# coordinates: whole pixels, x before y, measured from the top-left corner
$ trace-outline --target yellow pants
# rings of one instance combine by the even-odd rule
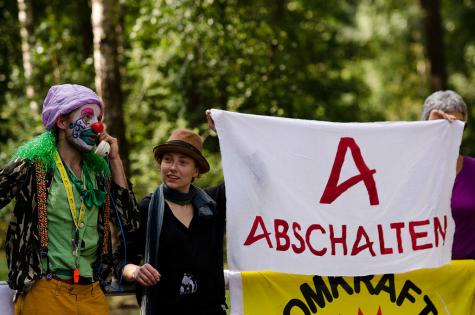
[[[17,315],[77,315],[108,315],[109,313],[107,301],[102,291],[98,282],[88,285],[73,285],[53,279],[51,280],[42,279],[37,281],[29,291],[24,295],[19,296],[14,306],[14,314]]]

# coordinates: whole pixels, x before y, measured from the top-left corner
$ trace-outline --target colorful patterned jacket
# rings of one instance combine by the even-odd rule
[[[28,291],[34,282],[46,274],[46,270],[42,270],[41,256],[47,254],[47,216],[40,209],[46,209],[48,190],[53,176],[52,171],[45,171],[38,162],[22,159],[13,159],[0,173],[0,209],[7,205],[12,199],[16,199],[16,203],[7,232],[6,243],[6,254],[9,271],[8,276],[8,283],[11,288],[21,293]],[[111,276],[112,258],[110,220],[117,221],[117,216],[111,205],[109,194],[104,204],[100,209],[98,220],[99,243],[98,248],[98,257],[93,266],[95,280],[100,282],[104,290],[110,282]],[[139,219],[135,197],[131,189],[122,188],[113,183],[108,176],[96,175],[98,188],[102,190],[110,184],[110,189],[115,201],[123,229],[128,232],[138,229]]]

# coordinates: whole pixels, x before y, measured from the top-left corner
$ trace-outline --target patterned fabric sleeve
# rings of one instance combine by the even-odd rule
[[[120,234],[119,242],[114,253],[115,276],[123,282],[121,277],[123,268],[126,264],[131,263],[140,265],[144,257],[145,247],[145,238],[148,214],[148,207],[149,206],[151,194],[139,202],[138,205],[140,220],[140,224],[139,229],[132,232],[125,233],[125,235]]]
[[[7,164],[0,172],[0,209],[6,206],[17,195],[27,179],[28,175],[31,171],[27,161],[19,159],[15,159]]]
[[[131,232],[136,231],[139,227],[139,219],[140,221],[139,213],[135,196],[132,189],[123,188],[113,182],[112,183],[112,192],[114,197],[115,195],[114,201],[117,208],[118,213],[121,220],[122,227],[125,232]],[[115,213],[112,216],[113,220],[117,221],[117,216]],[[132,187],[131,183],[129,183],[128,187]],[[115,212],[114,208],[113,211]]]

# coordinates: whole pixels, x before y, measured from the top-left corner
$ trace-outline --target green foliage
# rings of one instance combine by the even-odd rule
[[[148,170],[156,169],[151,153],[153,146],[164,141],[172,129],[178,127],[193,127],[202,132],[208,132],[204,112],[207,108],[217,108],[257,114],[337,121],[354,121],[383,119],[381,107],[368,110],[369,89],[362,78],[360,61],[369,56],[364,48],[365,42],[355,40],[351,31],[354,27],[354,15],[358,8],[353,2],[339,0],[331,5],[309,1],[190,1],[161,1],[143,0],[138,2],[126,2],[124,9],[125,15],[125,29],[130,47],[126,50],[127,70],[126,86],[129,93],[127,104],[128,136],[132,143],[132,170],[135,177],[140,179],[136,187],[139,192],[151,182],[157,182],[158,175]],[[210,158],[218,160],[216,153],[218,149],[217,141],[211,138],[206,144]],[[215,175],[209,174],[205,179]]]
[[[128,74],[134,77],[135,86],[132,90],[132,96],[140,96],[140,101],[149,103],[154,110],[165,111],[165,115],[187,120],[192,126],[203,126],[203,110],[213,107],[260,114],[343,121],[358,120],[360,113],[359,107],[369,93],[362,79],[351,65],[365,55],[361,43],[353,40],[349,31],[353,25],[353,15],[358,7],[345,1],[330,6],[309,1],[259,1],[255,2],[239,1],[142,1],[140,15],[137,19],[132,19],[126,29],[134,43],[129,55],[130,61]]]
[[[4,253],[1,250],[0,252],[0,281],[6,281],[7,279],[8,272],[7,265]]]
[[[22,66],[20,42],[18,23],[18,13],[15,1],[4,1],[0,0],[0,105],[0,165],[5,165],[13,153],[17,144],[29,137],[34,130],[34,120],[30,112],[30,108],[26,105],[27,101],[24,95],[24,81],[22,78]],[[4,239],[9,216],[12,206],[8,206],[0,210],[0,250],[4,245]],[[0,253],[0,280],[6,279],[6,267]]]
[[[20,73],[22,64],[20,50],[21,52],[17,18],[18,14],[15,3],[16,2],[0,0],[0,71],[0,162],[5,160],[5,153],[9,149],[3,145],[11,139],[16,139],[16,124],[19,123],[20,117],[15,111],[15,106],[8,106],[12,95],[20,99],[24,88]]]
[[[473,124],[475,120],[475,91],[473,87],[475,83],[475,75],[474,71],[475,65],[475,37],[472,30],[475,28],[475,3],[472,1],[446,1],[443,8],[445,20],[445,33],[446,55],[448,71],[451,75],[449,79],[450,88],[461,94],[469,107],[468,125],[464,133],[464,139],[462,147],[462,152],[469,155],[475,155],[475,128]]]
[[[303,0],[121,0],[123,32],[121,55],[127,137],[131,145],[131,178],[138,199],[154,190],[161,180],[152,152],[154,146],[165,141],[172,130],[178,127],[189,127],[205,137],[205,155],[211,164],[211,171],[197,180],[199,186],[217,185],[223,181],[217,136],[208,130],[204,112],[207,108],[218,108],[247,113],[333,121],[418,120],[424,98],[430,94],[428,65],[424,43],[423,14],[419,1],[401,0],[322,1]],[[31,45],[33,70],[34,100],[41,105],[49,87],[54,84],[70,82],[82,84],[94,88],[94,76],[90,1],[32,0],[34,20]],[[26,85],[23,71],[17,1],[0,0],[0,165],[5,165],[17,147],[43,131],[39,109],[31,109],[25,93]],[[475,2],[467,0],[444,0],[442,6],[446,62],[449,75],[449,87],[462,94],[470,108],[469,123],[464,135],[463,153],[475,156],[475,107],[470,105],[475,103],[475,32]],[[3,245],[6,226],[13,204],[0,210],[0,249]],[[0,279],[4,278],[4,267],[0,256]]]
[[[122,0],[123,38],[121,56],[127,132],[131,147],[131,174],[138,198],[152,191],[161,180],[152,153],[153,147],[166,140],[171,131],[178,127],[190,127],[205,136],[205,153],[214,168],[197,182],[202,185],[215,184],[222,181],[218,140],[208,129],[204,113],[206,108],[218,108],[256,114],[334,121],[417,120],[423,100],[429,93],[429,74],[424,46],[423,16],[418,2],[406,0],[319,1],[299,0],[176,0]],[[32,44],[35,99],[40,106],[49,86],[57,83],[74,82],[94,87],[94,75],[92,49],[91,10],[88,0],[70,1],[33,1],[34,24]],[[4,164],[18,145],[43,131],[39,111],[32,111],[25,95],[17,9],[15,1],[0,0],[0,115],[0,163]],[[443,1],[442,15],[444,22],[447,63],[450,87],[460,92],[470,105],[475,99],[473,70],[475,66],[475,37],[472,31],[475,11],[472,1]],[[465,153],[475,154],[474,132],[470,123],[466,132]],[[475,118],[473,108],[470,122]]]
[[[368,0],[360,3],[360,8],[357,19],[358,31],[357,36],[367,41],[367,49],[372,57],[363,62],[364,76],[366,82],[370,88],[371,92],[369,103],[383,111],[385,120],[419,120],[423,99],[429,94],[428,73],[424,56],[424,45],[422,35],[423,31],[422,14],[418,2],[410,1],[385,1],[381,0],[373,1]]]
[[[33,58],[34,67],[35,87],[37,89],[38,103],[41,104],[50,86],[57,83],[72,82],[94,87],[94,73],[92,53],[92,31],[83,28],[84,23],[90,24],[90,9],[87,5],[87,1],[33,1],[35,22]],[[85,15],[80,13],[87,11]]]

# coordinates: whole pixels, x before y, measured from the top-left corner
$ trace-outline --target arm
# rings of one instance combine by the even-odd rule
[[[218,215],[222,217],[224,221],[225,220],[226,214],[226,200],[225,187],[225,183],[219,184],[221,185],[205,188],[206,193],[216,202],[216,208]]]
[[[458,119],[457,118],[454,115],[447,113],[441,110],[435,109],[430,112],[428,120],[446,119],[447,121],[452,122]]]
[[[34,167],[25,160],[16,159],[9,162],[0,172],[0,209],[7,205],[17,194],[28,178],[32,177],[32,172],[34,171]]]
[[[118,140],[105,132],[103,132],[100,136],[99,140],[108,142],[110,145],[110,151],[108,156],[110,164],[112,176],[114,183],[123,188],[127,188],[128,184],[124,169],[123,164],[120,157],[119,151]]]
[[[118,140],[105,132],[100,135],[100,141],[107,141],[110,145],[110,151],[108,156],[112,177],[112,183],[111,188],[114,198],[114,202],[117,206],[119,215],[124,228],[127,231],[132,231],[139,228],[139,216],[136,199],[132,189],[132,184],[127,180],[122,162],[119,153]],[[113,220],[117,220],[115,215]]]
[[[224,183],[220,184],[221,185],[206,188],[205,190],[208,194],[216,203],[216,208],[219,214],[221,215],[221,213],[225,219],[226,215],[226,204],[225,185]],[[211,110],[206,110],[206,112],[205,112],[208,124],[208,127],[212,130],[216,132],[216,129],[214,121],[211,114]]]
[[[140,215],[140,223],[139,228],[134,231],[125,233],[125,244],[124,241],[124,237],[120,236],[120,242],[118,247],[114,254],[114,260],[117,278],[122,279],[128,282],[136,282],[143,286],[151,286],[156,284],[160,279],[160,273],[149,264],[140,265],[144,257],[148,210],[148,206],[150,201],[150,197],[147,197],[138,203],[138,207]],[[127,252],[127,257],[125,257],[125,252]]]
[[[115,205],[117,206],[117,210],[123,229],[127,232],[132,232],[137,231],[140,227],[140,214],[134,193],[132,189],[124,188],[120,186],[113,182],[111,186],[111,190],[112,194],[111,198],[114,198],[111,207]],[[112,218],[117,226],[118,222],[117,221],[118,219],[116,215],[113,215]],[[129,182],[128,186],[131,187],[132,186]]]
[[[211,115],[211,110],[206,110],[205,112],[209,128],[214,131],[216,132],[215,124],[213,119]]]
[[[161,275],[158,271],[149,264],[145,264],[141,266],[133,264],[126,264],[123,269],[123,278],[127,281],[132,282],[134,281],[141,285],[146,287],[156,285],[160,280]]]

